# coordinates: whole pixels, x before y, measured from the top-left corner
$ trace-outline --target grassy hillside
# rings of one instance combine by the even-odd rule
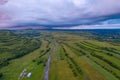
[[[17,58],[18,58],[27,54],[30,52],[31,52],[36,49],[39,48],[40,44],[40,41],[35,39],[28,38],[17,35],[9,31],[0,31],[0,67],[4,66],[9,64],[9,60],[11,60]]]

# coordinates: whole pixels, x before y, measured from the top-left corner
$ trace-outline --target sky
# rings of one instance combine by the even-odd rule
[[[109,28],[107,29],[116,28],[120,28],[120,0],[0,0],[0,29],[41,29],[104,29]]]

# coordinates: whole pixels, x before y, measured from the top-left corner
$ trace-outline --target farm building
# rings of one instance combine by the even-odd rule
[[[28,79],[30,76],[31,78],[32,73],[31,72],[27,74]]]

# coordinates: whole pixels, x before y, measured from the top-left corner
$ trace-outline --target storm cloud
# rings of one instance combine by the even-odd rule
[[[23,0],[0,0],[0,28],[8,28],[26,26],[26,27],[31,26],[35,27],[35,26],[39,27],[38,26],[43,28],[44,27],[49,29],[60,28],[70,28],[73,26],[78,26],[82,28],[84,24],[85,25],[98,25],[110,24],[115,25],[120,23],[120,0],[27,0],[29,1]],[[94,27],[90,26],[89,28],[93,28]]]

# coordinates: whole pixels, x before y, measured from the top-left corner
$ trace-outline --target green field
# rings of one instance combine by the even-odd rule
[[[114,34],[114,31],[112,35],[102,36],[103,35],[93,34],[93,32],[96,33],[98,32],[96,31],[91,32],[87,31],[62,31],[32,30],[22,30],[20,31],[0,31],[0,80],[45,80],[46,71],[47,63],[50,56],[51,58],[49,67],[49,71],[48,78],[50,80],[120,80],[120,49],[119,40],[118,40],[120,36],[112,39],[109,37],[117,34]],[[33,74],[29,77],[27,77],[27,76],[29,73]],[[109,33],[105,33],[103,34],[107,34]]]

